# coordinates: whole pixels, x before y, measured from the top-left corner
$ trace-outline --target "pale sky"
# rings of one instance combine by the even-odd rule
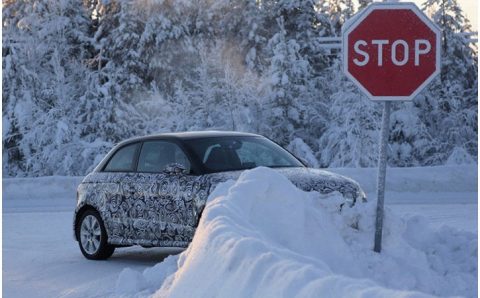
[[[464,13],[464,14],[469,20],[472,25],[474,31],[478,31],[478,11],[479,7],[478,3],[480,2],[479,0],[457,0],[461,7]],[[417,4],[420,8],[425,1],[425,0],[412,0]]]
[[[478,11],[479,9],[478,0],[459,0],[459,2],[462,7],[462,9],[467,17],[470,21],[475,31],[478,31]]]

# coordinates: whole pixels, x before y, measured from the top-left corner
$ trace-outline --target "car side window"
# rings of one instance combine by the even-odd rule
[[[134,170],[136,153],[137,149],[138,149],[139,143],[128,145],[121,148],[117,151],[109,161],[103,171],[110,172],[129,172]]]
[[[177,144],[166,141],[148,141],[144,142],[140,153],[137,171],[142,172],[159,173],[163,171],[167,166],[175,163],[184,166],[188,174],[190,171],[190,163],[187,157],[181,148]]]

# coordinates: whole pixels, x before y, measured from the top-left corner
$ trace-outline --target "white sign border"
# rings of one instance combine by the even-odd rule
[[[342,47],[343,71],[346,76],[373,101],[411,101],[440,73],[441,63],[441,29],[432,21],[412,2],[398,3],[377,3],[379,2],[371,4],[361,12],[354,16],[343,25],[342,30]],[[385,10],[408,9],[414,12],[432,31],[436,36],[436,65],[435,70],[410,96],[374,96],[354,77],[348,72],[348,35],[371,13],[375,10]]]

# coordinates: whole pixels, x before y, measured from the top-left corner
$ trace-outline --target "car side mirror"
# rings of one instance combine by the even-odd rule
[[[177,163],[171,163],[166,166],[163,171],[164,173],[172,175],[187,174],[189,173],[189,171],[184,165]]]

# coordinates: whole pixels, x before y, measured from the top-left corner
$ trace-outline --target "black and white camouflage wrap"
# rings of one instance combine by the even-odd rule
[[[194,176],[176,172],[152,174],[146,173],[131,173],[93,172],[86,177],[78,188],[78,200],[75,212],[74,227],[81,212],[86,207],[93,208],[99,212],[104,222],[109,243],[115,245],[134,245],[168,247],[187,247],[192,239],[202,211],[205,206],[208,197],[218,183],[239,177],[242,171],[235,171]],[[306,191],[317,191],[321,193],[340,192],[351,205],[359,198],[363,198],[363,192],[357,183],[348,178],[325,171],[305,168],[284,168],[276,170],[284,175],[298,187]]]

